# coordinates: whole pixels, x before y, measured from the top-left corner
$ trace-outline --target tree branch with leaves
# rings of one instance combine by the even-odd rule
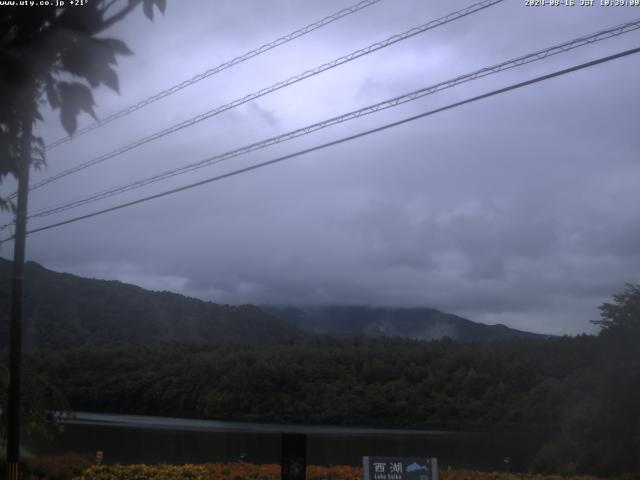
[[[76,131],[78,115],[86,113],[97,119],[92,89],[104,85],[118,93],[119,85],[116,69],[118,57],[133,54],[127,45],[119,39],[97,37],[141,5],[145,15],[152,21],[155,7],[164,14],[167,0],[130,0],[120,7],[120,2],[99,0],[90,2],[83,6],[25,8],[17,7],[0,9],[0,121],[0,182],[8,175],[18,176],[18,166],[23,156],[21,141],[27,122],[43,121],[39,110],[47,102],[53,110],[59,110],[61,123],[70,136]],[[45,150],[42,138],[35,136],[31,142],[31,167],[41,167],[45,162]],[[9,201],[0,197],[0,209],[16,208]]]
[[[598,325],[601,329],[601,333],[607,333],[640,334],[640,285],[627,284],[626,288],[623,292],[613,295],[614,303],[603,303],[599,308],[601,315],[601,319],[592,321],[592,323]]]

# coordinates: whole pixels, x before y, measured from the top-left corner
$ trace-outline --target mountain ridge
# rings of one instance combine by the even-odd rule
[[[515,338],[546,338],[550,336],[514,329],[501,324],[489,325],[480,323],[452,314],[427,307],[395,308],[391,307],[355,306],[315,306],[301,307],[262,305],[262,309],[275,317],[289,322],[311,333],[334,335],[361,335],[373,337],[380,336],[405,338],[426,341],[446,338],[461,342],[509,340]]]
[[[305,340],[316,335],[342,336],[397,337],[418,340],[437,340],[445,338],[460,342],[507,340],[513,338],[533,338],[546,336],[517,330],[501,325],[486,325],[430,308],[402,308],[359,306],[284,307],[245,305],[223,305],[167,291],[153,291],[116,280],[98,280],[50,270],[35,262],[25,262],[25,296],[23,329],[24,347],[26,351],[62,349],[80,347],[107,347],[123,345],[149,345],[167,342],[191,344],[286,343]],[[11,288],[11,261],[0,258],[0,349],[7,347]]]
[[[115,280],[88,279],[71,274],[52,271],[34,262],[25,262],[25,269],[23,338],[26,351],[80,347],[106,347],[120,345],[145,345],[171,341],[185,343],[228,343],[285,342],[304,338],[308,336],[298,328],[269,315],[253,305],[234,306],[217,304],[171,292],[156,292]],[[8,339],[8,323],[11,288],[11,262],[0,258],[0,348],[6,347]]]

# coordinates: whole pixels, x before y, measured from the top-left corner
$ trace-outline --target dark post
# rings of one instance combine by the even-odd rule
[[[27,205],[28,201],[29,171],[31,163],[32,117],[29,112],[25,112],[22,128],[21,159],[18,169],[18,187],[12,280],[12,292],[10,326],[8,403],[7,408],[7,480],[19,480],[20,417],[20,400],[22,328],[23,271],[25,255]]]
[[[302,434],[286,434],[282,434],[281,469],[281,480],[306,480],[306,435]]]

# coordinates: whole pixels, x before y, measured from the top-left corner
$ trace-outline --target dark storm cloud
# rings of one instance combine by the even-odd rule
[[[360,304],[437,307],[489,323],[501,322],[518,328],[555,333],[590,331],[589,321],[597,316],[596,307],[627,282],[640,281],[639,223],[636,217],[639,138],[636,134],[640,72],[633,57],[460,108],[389,131],[168,198],[33,236],[29,241],[29,256],[47,266],[94,277],[113,278],[229,303]],[[268,96],[32,193],[32,207],[41,208],[216,154],[631,19],[634,9],[595,8],[527,8],[513,0],[430,32]],[[139,14],[116,26],[112,34],[126,40],[137,55],[121,60],[121,97],[106,91],[96,92],[99,114],[105,115],[345,6],[346,2],[255,2],[170,2],[166,16],[150,24]],[[36,175],[42,178],[285,78],[464,6],[470,2],[426,2],[389,0],[212,78],[50,153],[48,171]],[[640,37],[635,33],[468,84],[389,111],[175,179],[105,202],[106,206],[305,148],[635,45]],[[63,134],[55,115],[47,114],[43,133],[50,140]]]

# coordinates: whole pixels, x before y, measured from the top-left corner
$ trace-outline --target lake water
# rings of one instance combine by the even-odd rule
[[[180,464],[243,460],[254,463],[279,463],[281,433],[303,433],[307,435],[307,460],[309,464],[324,465],[361,465],[363,456],[408,456],[437,457],[441,468],[468,468],[486,470],[506,470],[505,458],[510,457],[510,470],[524,471],[549,435],[544,432],[457,432],[356,428],[280,425],[209,421],[158,417],[77,413],[76,418],[65,425],[65,431],[53,440],[27,439],[26,447],[35,453],[83,452],[93,454],[99,450],[104,452],[106,463],[163,463]]]

